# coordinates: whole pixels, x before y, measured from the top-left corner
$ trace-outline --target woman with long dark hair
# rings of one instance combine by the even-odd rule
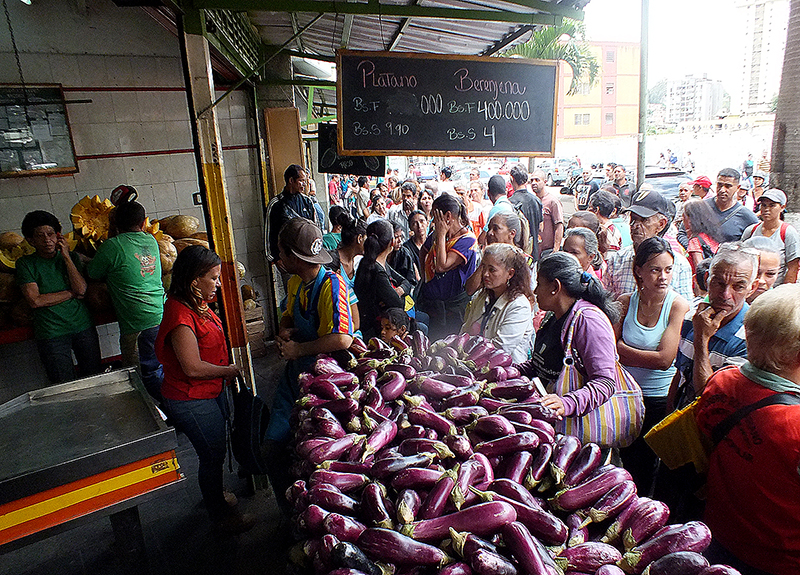
[[[432,206],[434,221],[434,231],[427,238],[420,252],[420,258],[424,263],[424,281],[417,304],[419,309],[430,316],[430,336],[432,340],[438,339],[450,334],[458,333],[464,318],[464,312],[469,301],[469,296],[465,290],[465,283],[477,267],[479,253],[477,239],[472,232],[465,206],[455,197],[445,193],[436,199]]]
[[[366,339],[380,335],[380,318],[385,311],[390,308],[404,308],[404,301],[392,284],[387,269],[387,258],[393,249],[394,234],[392,224],[387,220],[379,220],[370,224],[367,228],[367,237],[364,243],[364,254],[355,277],[354,284],[355,292],[359,301],[359,312],[362,319],[361,330]]]
[[[223,487],[223,466],[226,454],[226,419],[229,412],[223,385],[239,374],[239,368],[230,362],[226,340],[220,319],[207,305],[216,298],[216,290],[220,286],[221,260],[217,254],[201,246],[189,246],[180,253],[173,266],[172,280],[155,346],[157,356],[163,367],[164,376],[161,392],[170,417],[178,429],[186,434],[196,451],[199,459],[198,480],[205,505],[211,518],[220,530],[231,532],[244,532],[254,525],[254,517],[239,514],[231,505],[235,500],[231,495],[226,496]]]
[[[670,287],[674,257],[670,244],[662,238],[657,236],[644,240],[636,249],[633,264],[633,273],[638,288],[635,292],[622,295],[619,301],[622,307],[621,319],[615,326],[620,363],[625,366],[641,387],[646,410],[641,436],[630,446],[620,451],[624,466],[628,469],[642,494],[648,494],[652,487],[657,458],[644,441],[644,434],[666,416],[667,396],[675,371],[674,363],[677,354],[683,320],[689,309],[689,303]]]
[[[536,335],[531,360],[519,366],[522,373],[530,377],[538,377],[551,391],[565,364],[564,349],[568,332],[573,323],[572,358],[583,376],[583,385],[563,395],[552,393],[544,396],[541,403],[563,417],[582,417],[610,399],[616,389],[616,340],[612,326],[619,319],[619,309],[612,296],[593,275],[583,271],[576,257],[564,252],[554,252],[540,259],[535,294],[540,309],[549,312]]]
[[[473,335],[482,335],[511,355],[517,363],[527,361],[531,343],[531,337],[533,333],[532,314],[532,305],[533,295],[530,285],[530,270],[528,266],[526,254],[514,246],[501,243],[486,246],[479,271],[482,275],[483,288],[477,292],[468,305],[462,330]]]

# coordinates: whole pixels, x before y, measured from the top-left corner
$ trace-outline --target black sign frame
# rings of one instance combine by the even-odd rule
[[[386,173],[386,156],[340,156],[337,151],[338,133],[337,124],[320,122],[318,126],[318,173],[328,173],[384,177]]]
[[[557,120],[559,66],[558,61],[453,55],[337,50],[337,119],[339,127],[339,154],[346,155],[534,156],[554,157]]]

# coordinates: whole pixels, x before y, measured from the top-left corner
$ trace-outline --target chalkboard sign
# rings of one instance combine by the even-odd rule
[[[78,171],[61,84],[51,85],[15,85],[0,85],[0,177],[9,177],[69,173]]]
[[[381,52],[364,52],[340,50],[337,54],[337,117],[339,124],[339,153],[355,155],[520,155],[553,156],[555,142],[558,63],[554,61]]]
[[[386,156],[340,156],[337,151],[337,128],[336,124],[320,123],[318,127],[318,172],[323,173],[329,173],[359,175],[383,177],[386,173]]]

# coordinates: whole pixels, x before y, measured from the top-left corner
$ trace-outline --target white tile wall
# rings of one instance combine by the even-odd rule
[[[24,214],[35,209],[49,210],[59,218],[65,230],[71,230],[69,214],[73,205],[85,195],[107,197],[113,188],[123,183],[135,186],[139,192],[139,199],[152,219],[178,213],[192,215],[204,222],[202,209],[192,203],[192,195],[200,189],[194,155],[190,153],[163,155],[123,156],[128,152],[190,149],[193,145],[186,95],[184,91],[96,91],[96,87],[183,87],[183,77],[176,41],[174,57],[107,56],[87,54],[23,54],[22,59],[27,82],[59,82],[66,87],[83,89],[66,93],[67,100],[91,100],[91,103],[69,103],[68,109],[76,155],[124,154],[118,157],[80,160],[78,173],[64,176],[0,179],[0,231],[18,230]],[[248,269],[244,282],[252,284],[260,295],[260,303],[264,306],[267,289],[263,242],[263,193],[259,187],[260,169],[257,150],[223,150],[224,171],[229,198],[237,258]],[[237,90],[216,107],[223,147],[255,144],[256,124],[251,95]],[[32,342],[0,346],[0,358],[13,356],[15,365],[23,365],[24,377],[42,381],[44,373]],[[119,355],[118,327],[114,324],[98,328],[103,356]],[[0,81],[17,82],[15,67],[9,54],[0,54]],[[80,34],[81,30],[71,30],[69,34]]]

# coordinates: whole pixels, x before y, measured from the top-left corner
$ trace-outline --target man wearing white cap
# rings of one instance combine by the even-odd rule
[[[774,285],[776,286],[782,283],[796,283],[800,261],[800,235],[794,227],[780,219],[781,214],[786,206],[787,199],[784,191],[774,188],[769,188],[759,197],[760,215],[763,222],[749,226],[743,233],[742,240],[760,236],[768,238],[780,252],[780,271]]]

